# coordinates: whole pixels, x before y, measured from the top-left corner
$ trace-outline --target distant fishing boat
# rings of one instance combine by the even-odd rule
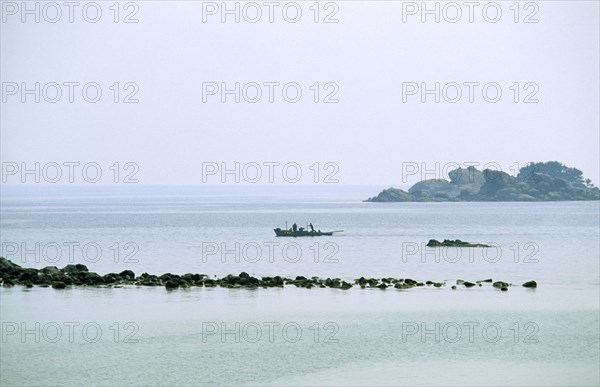
[[[294,237],[317,236],[330,236],[337,232],[343,232],[343,230],[328,231],[314,230],[312,223],[309,226],[311,230],[306,229],[302,227],[298,229],[295,223],[291,228],[287,229],[287,222],[286,225],[286,229],[276,228],[275,227],[274,231],[277,237]]]

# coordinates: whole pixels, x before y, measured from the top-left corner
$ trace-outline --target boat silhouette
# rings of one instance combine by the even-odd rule
[[[337,232],[343,232],[343,230],[328,231],[314,230],[309,230],[302,228],[296,229],[292,228],[288,229],[275,228],[274,231],[277,237],[303,237],[310,236],[314,237],[315,236],[330,236]]]

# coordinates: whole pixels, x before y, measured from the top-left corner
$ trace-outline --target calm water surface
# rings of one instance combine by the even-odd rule
[[[1,200],[2,255],[24,266],[39,267],[82,263],[101,274],[129,269],[136,272],[222,275],[244,271],[257,276],[268,275],[339,277],[395,277],[448,282],[443,288],[426,287],[404,291],[312,289],[184,289],[168,292],[163,288],[82,288],[62,290],[14,287],[0,289],[2,330],[1,385],[45,384],[148,385],[181,384],[289,384],[530,385],[599,384],[600,339],[599,324],[599,261],[600,219],[598,202],[522,203],[362,203],[363,199],[378,193],[381,187],[281,187],[77,188],[3,188]],[[310,221],[321,230],[345,230],[333,237],[290,239],[274,238],[273,227],[285,227],[285,221],[303,226]],[[534,278],[540,286],[535,291],[516,286],[503,293],[487,285],[480,288],[450,290],[456,279],[478,280],[487,278],[520,284]],[[463,240],[491,244],[492,249],[426,249],[425,244],[431,238]],[[58,258],[52,247],[63,246]]]

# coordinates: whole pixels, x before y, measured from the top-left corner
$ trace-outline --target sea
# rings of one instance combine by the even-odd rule
[[[468,202],[444,203],[371,203],[363,201],[385,187],[361,186],[239,186],[151,187],[89,187],[43,186],[1,187],[1,255],[22,266],[39,268],[81,263],[99,274],[132,270],[135,274],[200,273],[212,278],[244,272],[256,277],[269,276],[338,278],[351,282],[358,278],[405,278],[442,283],[441,287],[427,285],[407,290],[368,288],[335,289],[327,288],[181,288],[167,291],[164,287],[70,287],[63,289],[17,286],[0,288],[0,384],[4,386],[43,385],[474,385],[600,385],[600,202]],[[337,232],[331,236],[300,238],[277,238],[272,230],[293,225]],[[452,239],[485,244],[490,248],[427,248],[429,239]],[[512,283],[507,292],[494,287],[488,280]],[[459,280],[476,283],[472,288],[456,285]],[[524,288],[522,284],[534,279],[538,288]]]

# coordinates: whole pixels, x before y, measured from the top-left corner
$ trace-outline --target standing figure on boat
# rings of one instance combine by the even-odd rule
[[[309,226],[311,230],[311,232],[315,232],[314,228],[312,223],[309,223]]]
[[[297,231],[297,225],[295,222],[292,226],[292,231],[295,232]]]

